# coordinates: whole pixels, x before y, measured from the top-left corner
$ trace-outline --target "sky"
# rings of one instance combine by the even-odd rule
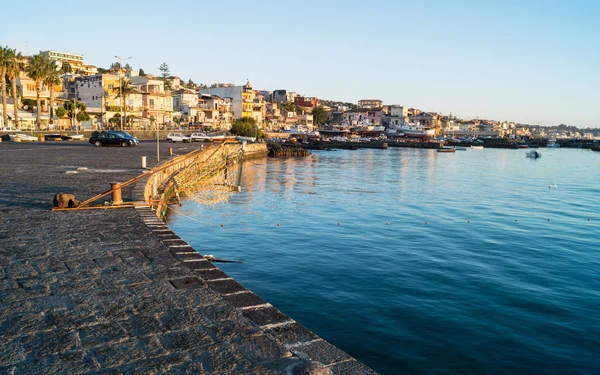
[[[0,45],[16,48],[27,54],[49,49],[83,54],[87,63],[107,68],[115,60],[114,56],[131,57],[130,64],[136,69],[142,68],[146,73],[159,74],[158,67],[164,60],[174,75],[205,84],[220,82],[244,84],[248,78],[255,89],[286,89],[322,99],[356,102],[361,99],[381,99],[386,104],[397,104],[464,118],[481,118],[544,125],[568,124],[583,127],[600,127],[600,1],[510,1],[423,0],[419,1],[312,1],[237,1],[166,1],[138,0],[93,2],[64,0],[58,6],[45,1],[29,0],[26,9],[18,2],[3,1],[0,25]]]

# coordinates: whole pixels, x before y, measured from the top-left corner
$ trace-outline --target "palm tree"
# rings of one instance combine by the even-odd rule
[[[0,94],[2,97],[3,121],[3,126],[7,126],[8,118],[7,108],[6,93],[7,95],[6,86],[6,75],[8,66],[10,51],[9,47],[4,47],[4,48],[0,46]]]
[[[136,88],[131,85],[129,81],[124,79],[119,87],[114,88],[116,98],[121,98],[122,102],[122,106],[124,109],[123,119],[127,119],[127,100],[130,95],[138,92]]]
[[[13,49],[10,54],[9,62],[7,71],[7,75],[11,81],[13,102],[14,112],[14,120],[15,128],[19,128],[18,121],[18,110],[20,106],[19,98],[17,88],[17,80],[20,74],[24,69],[23,59],[23,55],[19,52]]]
[[[38,54],[30,57],[28,65],[26,71],[29,77],[35,81],[36,96],[37,106],[37,111],[36,126],[39,131],[41,124],[41,97],[42,86],[48,75],[50,69],[49,67],[51,63],[54,68],[54,64],[46,55]]]
[[[55,64],[51,62],[51,64],[48,68],[47,76],[45,77],[44,82],[49,91],[49,103],[50,107],[49,111],[49,123],[53,125],[53,118],[54,112],[53,108],[54,94],[54,87],[61,85],[60,72]]]

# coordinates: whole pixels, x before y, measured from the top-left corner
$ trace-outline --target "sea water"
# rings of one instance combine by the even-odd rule
[[[600,153],[573,149],[540,149],[542,159],[526,158],[524,150],[471,149],[450,154],[427,150],[391,148],[387,150],[319,151],[306,158],[248,160],[244,165],[242,189],[227,202],[209,208],[188,200],[177,210],[187,216],[171,212],[169,226],[203,254],[212,254],[219,258],[244,261],[240,264],[217,264],[225,272],[295,320],[382,374],[523,374],[600,374]]]

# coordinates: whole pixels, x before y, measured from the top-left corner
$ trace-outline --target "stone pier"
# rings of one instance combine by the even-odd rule
[[[12,143],[3,141],[0,145],[0,374],[58,373],[173,374],[270,374],[303,373],[301,369],[311,365],[314,374],[375,374],[372,370],[293,320],[231,278],[205,259],[174,233],[147,208],[107,209],[79,211],[51,211],[52,199],[57,192],[74,194],[78,200],[84,200],[108,189],[110,182],[122,182],[141,174],[141,157],[146,155],[149,168],[157,164],[154,142],[142,142],[140,146],[128,148],[97,148],[83,142]],[[174,157],[195,150],[198,144],[161,144],[161,162],[168,159],[169,146],[173,148]],[[123,199],[127,201],[144,191],[145,181],[123,189]]]

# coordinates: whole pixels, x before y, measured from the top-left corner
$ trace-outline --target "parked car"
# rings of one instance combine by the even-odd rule
[[[192,133],[190,136],[191,140],[194,141],[200,141],[198,142],[207,141],[212,141],[212,138],[205,133]]]
[[[107,133],[112,133],[119,134],[127,138],[129,138],[133,139],[133,140],[136,145],[139,144],[139,140],[135,137],[133,136],[129,133],[125,131],[113,130],[108,130]]]
[[[181,142],[185,143],[193,141],[192,140],[190,137],[186,136],[182,133],[169,133],[166,138],[169,142]]]
[[[127,136],[121,132],[115,131],[105,131],[103,132],[94,132],[90,138],[89,142],[97,147],[102,146],[119,146],[123,147],[134,146],[138,144],[137,139],[131,136]]]

